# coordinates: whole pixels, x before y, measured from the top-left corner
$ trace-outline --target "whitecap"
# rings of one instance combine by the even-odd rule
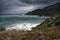
[[[10,29],[9,30],[15,29],[20,30],[32,30],[32,27],[36,27],[39,23],[24,23],[18,24],[19,23],[11,25],[11,27],[7,27],[6,30]]]

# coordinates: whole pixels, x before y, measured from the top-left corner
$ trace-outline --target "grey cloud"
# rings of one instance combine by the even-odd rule
[[[30,8],[35,9],[31,7],[34,7],[37,9],[38,8],[42,8],[48,5],[53,4],[57,2],[60,2],[60,0],[0,0],[0,15],[2,11],[2,13],[3,13],[7,12],[5,13],[11,12],[16,12],[16,10],[14,11],[13,11],[15,7],[15,10],[17,8],[17,12],[21,12],[22,13],[28,12],[28,10],[27,10],[22,9],[25,8],[26,6],[27,8],[28,9],[30,5]],[[21,8],[19,11],[18,7],[19,8]],[[21,7],[24,7],[22,8]]]
[[[20,0],[20,1],[30,4],[35,4],[33,5],[39,4],[50,5],[55,3],[60,2],[60,0]]]
[[[19,0],[0,0],[0,15],[2,11],[3,13],[8,10],[9,10],[14,7],[16,7],[27,6],[28,4],[27,3],[19,2]]]

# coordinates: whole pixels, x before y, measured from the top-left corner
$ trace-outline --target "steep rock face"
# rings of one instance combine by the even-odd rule
[[[46,7],[42,9],[38,9],[31,12],[29,12],[25,15],[34,15],[45,16],[51,16],[55,14],[56,13],[60,12],[59,9],[60,11],[60,3],[56,3],[56,4]]]

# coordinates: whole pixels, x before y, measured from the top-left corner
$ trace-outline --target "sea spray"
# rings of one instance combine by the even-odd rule
[[[23,23],[21,24],[13,24],[12,27],[7,27],[6,30],[10,30],[14,29],[21,30],[32,30],[32,27],[35,27],[39,24],[41,23],[31,24],[33,23]]]

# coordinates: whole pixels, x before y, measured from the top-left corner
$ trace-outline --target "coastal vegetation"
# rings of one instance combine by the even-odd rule
[[[4,27],[0,27],[0,31],[4,31],[6,29]]]

